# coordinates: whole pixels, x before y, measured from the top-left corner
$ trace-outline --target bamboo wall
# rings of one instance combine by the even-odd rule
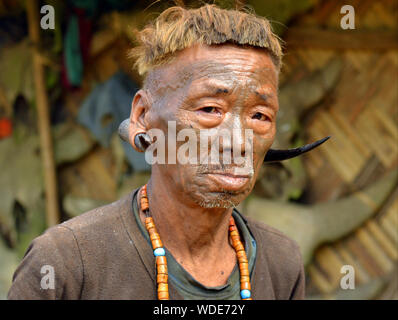
[[[317,108],[310,116],[304,126],[309,142],[331,134],[332,139],[324,146],[304,157],[305,166],[310,176],[310,187],[307,198],[310,203],[333,200],[369,185],[379,177],[397,167],[398,163],[398,89],[397,14],[397,1],[350,1],[356,11],[356,30],[340,30],[340,10],[342,3],[338,1],[321,2],[313,11],[301,17],[289,29],[286,39],[288,48],[284,63],[283,78],[299,77],[322,68],[332,59],[342,59],[344,67],[338,84],[324,102],[321,108]],[[365,298],[381,297],[398,299],[398,286],[396,281],[398,254],[398,189],[377,214],[348,236],[335,243],[324,245],[316,251],[314,259],[308,268],[308,296],[320,294],[330,298],[339,296],[340,280],[342,276],[339,269],[344,265],[353,265],[356,271],[356,284],[363,289],[356,292],[352,297]],[[349,43],[340,43],[338,35],[345,37],[344,33],[349,33],[353,40]],[[325,32],[319,27],[325,27],[336,32]],[[360,35],[360,40],[355,40],[355,35]]]

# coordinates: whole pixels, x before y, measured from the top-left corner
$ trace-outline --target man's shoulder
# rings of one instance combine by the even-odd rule
[[[245,216],[245,220],[246,219],[251,230],[254,229],[260,237],[262,241],[268,241],[268,244],[282,244],[286,245],[289,249],[294,250],[299,249],[297,242],[286,235],[277,229],[257,220],[250,217]]]
[[[304,298],[304,289],[305,285],[304,268],[299,246],[295,241],[278,230],[264,223],[255,220],[251,218],[246,218],[249,228],[252,232],[256,240],[257,246],[257,256],[256,265],[258,262],[257,275],[257,280],[268,278],[270,282],[269,286],[273,291],[274,299],[300,299]]]
[[[124,277],[115,279],[114,274],[122,275],[132,268],[139,269],[142,275],[143,268],[141,260],[137,258],[137,251],[132,249],[133,242],[128,235],[124,219],[132,212],[131,204],[132,193],[120,199],[107,205],[89,211],[67,221],[47,229],[43,234],[32,241],[21,263],[15,273],[12,287],[9,294],[9,298],[14,299],[32,298],[43,299],[78,299],[83,296],[91,298],[105,296],[117,296],[116,289],[120,287]],[[56,290],[42,291],[40,286],[42,266],[50,266],[54,270],[56,286]],[[135,220],[130,215],[130,223]],[[133,277],[134,282],[138,281],[137,277]]]
[[[120,245],[121,242],[125,243],[126,237],[125,225],[123,215],[128,215],[129,211],[129,203],[131,207],[132,193],[116,201],[97,208],[93,209],[59,224],[48,228],[44,233],[33,240],[30,246],[34,246],[38,249],[50,249],[56,247],[62,247],[66,250],[78,249],[75,253],[80,252],[79,254],[84,256],[87,252],[96,253],[100,252],[104,253],[109,250],[113,250],[106,244]]]
[[[268,259],[268,263],[276,266],[284,265],[296,269],[302,265],[301,253],[299,246],[296,241],[286,235],[280,231],[264,223],[249,217],[245,217],[248,223],[250,229],[254,235],[259,248],[261,249]]]
[[[90,232],[95,229],[97,230],[103,228],[110,228],[115,225],[116,222],[121,219],[121,214],[125,213],[127,212],[132,199],[132,193],[131,193],[113,202],[100,207],[95,208],[80,215],[70,219],[56,226],[57,227],[65,228],[70,230],[74,232]],[[51,229],[57,229],[56,227]]]

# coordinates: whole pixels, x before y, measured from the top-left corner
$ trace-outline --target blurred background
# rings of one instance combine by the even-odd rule
[[[319,148],[300,158],[264,166],[252,194],[240,207],[242,212],[277,228],[299,243],[306,268],[307,299],[398,299],[398,196],[397,177],[398,155],[398,32],[397,23],[398,2],[393,0],[336,1],[332,0],[221,0],[211,2],[227,9],[245,5],[271,20],[274,29],[284,42],[284,63],[280,79],[278,131],[274,147],[285,148],[292,147],[331,135],[332,139]],[[114,201],[147,181],[151,172],[143,157],[118,138],[117,129],[120,122],[129,116],[132,98],[142,83],[140,76],[132,69],[133,62],[127,58],[127,50],[135,44],[133,29],[140,28],[174,2],[170,1],[118,0],[82,0],[48,1],[0,0],[0,299],[6,298],[13,273],[31,241],[51,225],[64,221],[91,209]],[[343,29],[341,23],[348,11],[341,12],[343,5],[351,5],[355,12],[355,29]],[[355,271],[355,289],[342,289],[342,282],[347,264]],[[49,11],[39,12],[44,5],[51,5],[55,11],[54,27],[45,17],[43,30],[40,23]],[[194,7],[206,2],[182,0],[178,4]]]

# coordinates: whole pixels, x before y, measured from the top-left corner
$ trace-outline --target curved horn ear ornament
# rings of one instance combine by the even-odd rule
[[[137,148],[143,152],[146,150],[151,143],[150,139],[147,133],[142,132],[137,134],[136,134],[134,138],[134,142],[133,142]],[[118,132],[120,138],[125,141],[129,143],[130,143],[129,136],[129,130],[130,120],[126,119],[119,125]]]
[[[324,138],[313,143],[309,144],[296,148],[284,150],[279,150],[269,149],[264,159],[264,162],[276,162],[285,160],[293,158],[301,155],[309,151],[310,151],[319,146],[329,139],[332,136],[329,136]]]

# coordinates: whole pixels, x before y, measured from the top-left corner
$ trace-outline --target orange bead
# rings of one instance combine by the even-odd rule
[[[158,248],[163,247],[163,245],[160,239],[158,239],[156,240],[151,241],[152,243],[153,250],[154,249]]]
[[[157,255],[156,260],[157,265],[167,265],[167,260],[165,256],[158,256]]]
[[[150,233],[157,232],[155,226],[153,222],[149,222],[151,223],[148,223],[145,225],[148,232]]]
[[[158,240],[160,240],[160,237],[158,233],[154,232],[150,234],[150,237],[151,241]]]
[[[240,269],[240,275],[243,276],[249,276],[250,274],[248,269]]]
[[[240,237],[234,236],[232,237],[231,238],[232,242],[235,246],[236,245],[240,243],[241,243]]]
[[[235,251],[244,251],[244,248],[241,242],[236,242],[238,243],[233,243],[233,245],[235,249]]]
[[[246,290],[251,290],[251,286],[250,282],[241,282],[241,290],[248,289]]]
[[[163,283],[159,283],[158,286],[158,287],[157,291],[160,292],[168,292],[168,284]]]
[[[240,251],[244,251],[244,249],[243,245],[240,241],[236,241],[232,243],[233,246],[236,252]]]
[[[232,230],[234,231],[230,231],[230,234],[231,238],[235,236],[239,238],[240,238],[240,236],[237,230]]]
[[[153,218],[151,217],[146,217],[145,220],[145,224],[147,225],[152,223],[153,225]],[[155,225],[151,226],[154,227],[154,226]]]
[[[162,265],[164,264],[160,265],[157,265],[157,274],[168,274],[167,265],[167,264]]]
[[[247,260],[247,258],[245,251],[238,251],[237,253],[237,257],[240,262],[241,260],[241,259],[245,259],[246,261],[244,261],[243,260],[241,261],[244,262],[248,261]]]
[[[248,263],[244,262],[240,263],[239,261],[239,269],[242,270],[248,270]]]
[[[158,299],[161,300],[169,300],[169,293],[167,292],[158,292]]]
[[[155,228],[150,226],[151,225],[146,225],[146,228],[149,234],[157,232],[156,231],[156,229]]]
[[[245,250],[239,250],[241,251],[237,251],[237,253],[240,252],[242,252],[239,256],[238,258],[241,257],[247,258]],[[243,248],[243,244],[241,242],[241,244]]]
[[[250,277],[245,275],[240,275],[240,281],[241,283],[248,282],[250,283]]]
[[[157,283],[167,283],[168,281],[168,275],[166,274],[157,274]]]
[[[241,241],[240,240],[239,236],[233,235],[235,236],[231,236],[231,239],[232,243],[236,245],[237,244]]]

